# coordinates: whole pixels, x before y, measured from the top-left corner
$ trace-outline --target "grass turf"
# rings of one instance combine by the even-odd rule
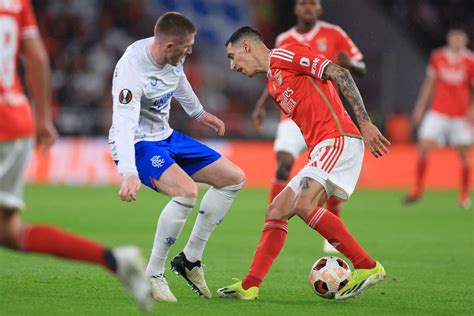
[[[302,315],[387,315],[391,314],[410,315],[473,315],[474,271],[473,211],[460,209],[455,203],[456,192],[428,192],[423,200],[416,205],[406,206],[401,204],[403,192],[359,191],[343,207],[343,218],[350,230],[373,256],[384,264],[389,277],[384,283],[355,299],[342,302],[325,300],[315,296],[308,285],[307,276],[312,263],[322,255],[322,238],[296,218],[291,221],[286,245],[261,287],[260,299],[254,303],[215,298],[211,300],[200,299],[186,286],[183,280],[168,271],[167,276],[171,288],[179,301],[175,304],[158,303],[153,313],[171,315],[281,315],[285,314]],[[37,255],[25,255],[0,249],[0,315],[127,315],[140,314],[117,280],[110,274],[94,266],[64,261]],[[117,188],[30,186],[25,190],[28,209],[24,214],[25,220],[34,223],[49,223],[100,241],[108,245],[138,244],[147,256],[152,244],[157,216],[168,199],[145,188],[140,191],[138,201],[132,204],[124,203],[117,198]],[[240,193],[228,215],[211,239],[204,255],[207,281],[213,294],[218,287],[230,284],[233,277],[245,276],[261,231],[266,201],[266,191],[246,189]],[[177,243],[171,248],[170,257],[181,251],[191,230],[197,212],[195,210]]]

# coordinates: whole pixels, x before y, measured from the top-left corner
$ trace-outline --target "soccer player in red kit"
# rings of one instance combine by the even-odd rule
[[[275,47],[280,47],[284,45],[295,43],[307,44],[319,54],[359,76],[364,75],[366,70],[362,53],[341,27],[318,19],[322,13],[322,5],[320,0],[296,0],[294,10],[297,20],[297,24],[287,31],[280,34],[276,40]],[[291,170],[296,159],[307,149],[307,145],[297,125],[289,118],[282,113],[274,144],[274,150],[276,154],[277,166],[274,180],[271,185],[269,193],[269,202],[281,192],[288,182]],[[258,130],[262,129],[267,106],[272,98],[265,88],[257,102],[252,115],[255,126]],[[326,205],[329,210],[339,217],[341,201],[335,198],[329,198]],[[326,240],[323,249],[327,253],[336,251]]]
[[[458,149],[461,160],[461,188],[458,199],[459,204],[465,208],[470,208],[469,189],[469,148],[472,143],[472,131],[474,120],[474,54],[467,49],[468,37],[464,30],[457,28],[451,28],[447,34],[447,46],[435,50],[431,55],[425,79],[421,87],[419,95],[413,114],[414,123],[420,126],[418,133],[418,139],[419,156],[417,166],[415,187],[405,200],[408,203],[417,201],[422,197],[424,176],[426,172],[428,152],[437,145],[444,144],[446,140]],[[431,98],[431,107],[423,118],[424,112]]]
[[[27,253],[40,253],[100,265],[118,276],[139,305],[144,309],[150,309],[152,302],[151,287],[144,273],[144,263],[137,247],[122,247],[110,249],[98,243],[48,225],[29,225],[23,222],[19,212],[24,208],[22,175],[33,145],[33,138],[37,138],[35,143],[46,151],[54,143],[56,131],[53,125],[50,112],[51,80],[49,60],[38,30],[30,0],[9,0],[0,2],[0,246]],[[17,70],[18,59],[20,54],[24,57],[26,77],[35,108],[33,116],[29,102],[23,90]]]
[[[341,220],[323,207],[328,197],[335,196],[346,201],[354,190],[361,169],[364,152],[364,140],[374,156],[379,157],[387,153],[388,142],[371,122],[364,106],[362,99],[349,71],[332,63],[304,44],[292,44],[270,51],[262,41],[260,33],[249,26],[238,29],[233,33],[226,44],[231,69],[250,77],[258,73],[266,73],[267,88],[284,114],[292,118],[301,130],[308,146],[309,156],[307,165],[297,174],[271,203],[266,211],[266,218],[261,238],[257,247],[249,272],[243,280],[218,290],[219,296],[251,300],[258,298],[258,288],[271,266],[283,247],[286,237],[289,218],[296,215],[305,221],[307,225],[318,232],[351,261],[355,269],[350,280],[336,295],[335,299],[344,299],[354,297],[385,278],[385,271],[381,264],[372,259],[349,232]],[[342,106],[337,87],[352,106],[360,126],[360,132]]]

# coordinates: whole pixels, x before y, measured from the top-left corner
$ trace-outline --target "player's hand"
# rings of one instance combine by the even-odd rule
[[[50,121],[36,121],[36,145],[44,154],[48,151],[55,141],[57,137],[57,132],[52,122]]]
[[[345,53],[344,52],[340,52],[336,57],[336,63],[341,66],[348,69],[349,68],[350,68],[352,64],[351,65],[351,60],[349,56]]]
[[[366,145],[374,157],[378,158],[388,153],[388,146],[392,144],[381,134],[377,127],[370,122],[364,122],[360,125],[360,129]]]
[[[141,186],[141,182],[138,176],[134,175],[133,175],[126,177],[123,181],[119,192],[119,196],[122,201],[128,202],[135,201],[137,196],[137,192],[138,192]]]
[[[225,132],[225,123],[215,116],[207,112],[204,112],[203,115],[198,118],[197,121],[201,124],[215,131],[219,136],[223,136]]]
[[[266,114],[266,110],[264,106],[262,104],[258,103],[257,103],[252,113],[252,120],[257,131],[261,131],[263,129],[264,123],[264,119]]]

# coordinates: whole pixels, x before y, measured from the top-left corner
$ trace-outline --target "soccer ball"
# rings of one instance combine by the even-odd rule
[[[312,289],[318,296],[327,299],[333,299],[338,291],[339,290],[346,285],[351,276],[351,271],[347,263],[343,259],[332,256],[326,256],[317,260],[313,265],[309,274],[309,282]]]

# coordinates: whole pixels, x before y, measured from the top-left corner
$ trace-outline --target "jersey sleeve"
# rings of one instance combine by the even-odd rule
[[[36,20],[33,9],[31,4],[31,0],[23,0],[22,2],[23,8],[20,15],[19,19],[19,23],[21,38],[29,38],[39,36],[39,32]]]
[[[274,49],[270,55],[270,67],[273,69],[277,69],[288,70],[303,75],[307,75],[315,78],[321,80],[325,68],[331,61],[313,51],[309,47],[295,50],[282,48]]]
[[[363,59],[363,55],[359,49],[347,34],[343,30],[339,28],[338,31],[339,34],[338,39],[338,43],[337,47],[339,52],[345,52],[351,59],[356,61],[360,61]]]
[[[139,74],[135,71],[137,67],[133,67],[129,61],[125,60],[121,60],[117,65],[114,74],[112,87],[113,107],[113,113],[112,122],[114,129],[114,135],[118,161],[118,169],[120,174],[125,177],[131,175],[139,175],[135,163],[135,152],[134,143],[135,133],[139,123],[140,107],[140,102],[143,90]]]
[[[186,76],[183,71],[183,74],[180,78],[178,86],[173,95],[175,99],[179,102],[187,114],[191,117],[196,119],[200,117],[204,112],[203,106],[201,104]]]

